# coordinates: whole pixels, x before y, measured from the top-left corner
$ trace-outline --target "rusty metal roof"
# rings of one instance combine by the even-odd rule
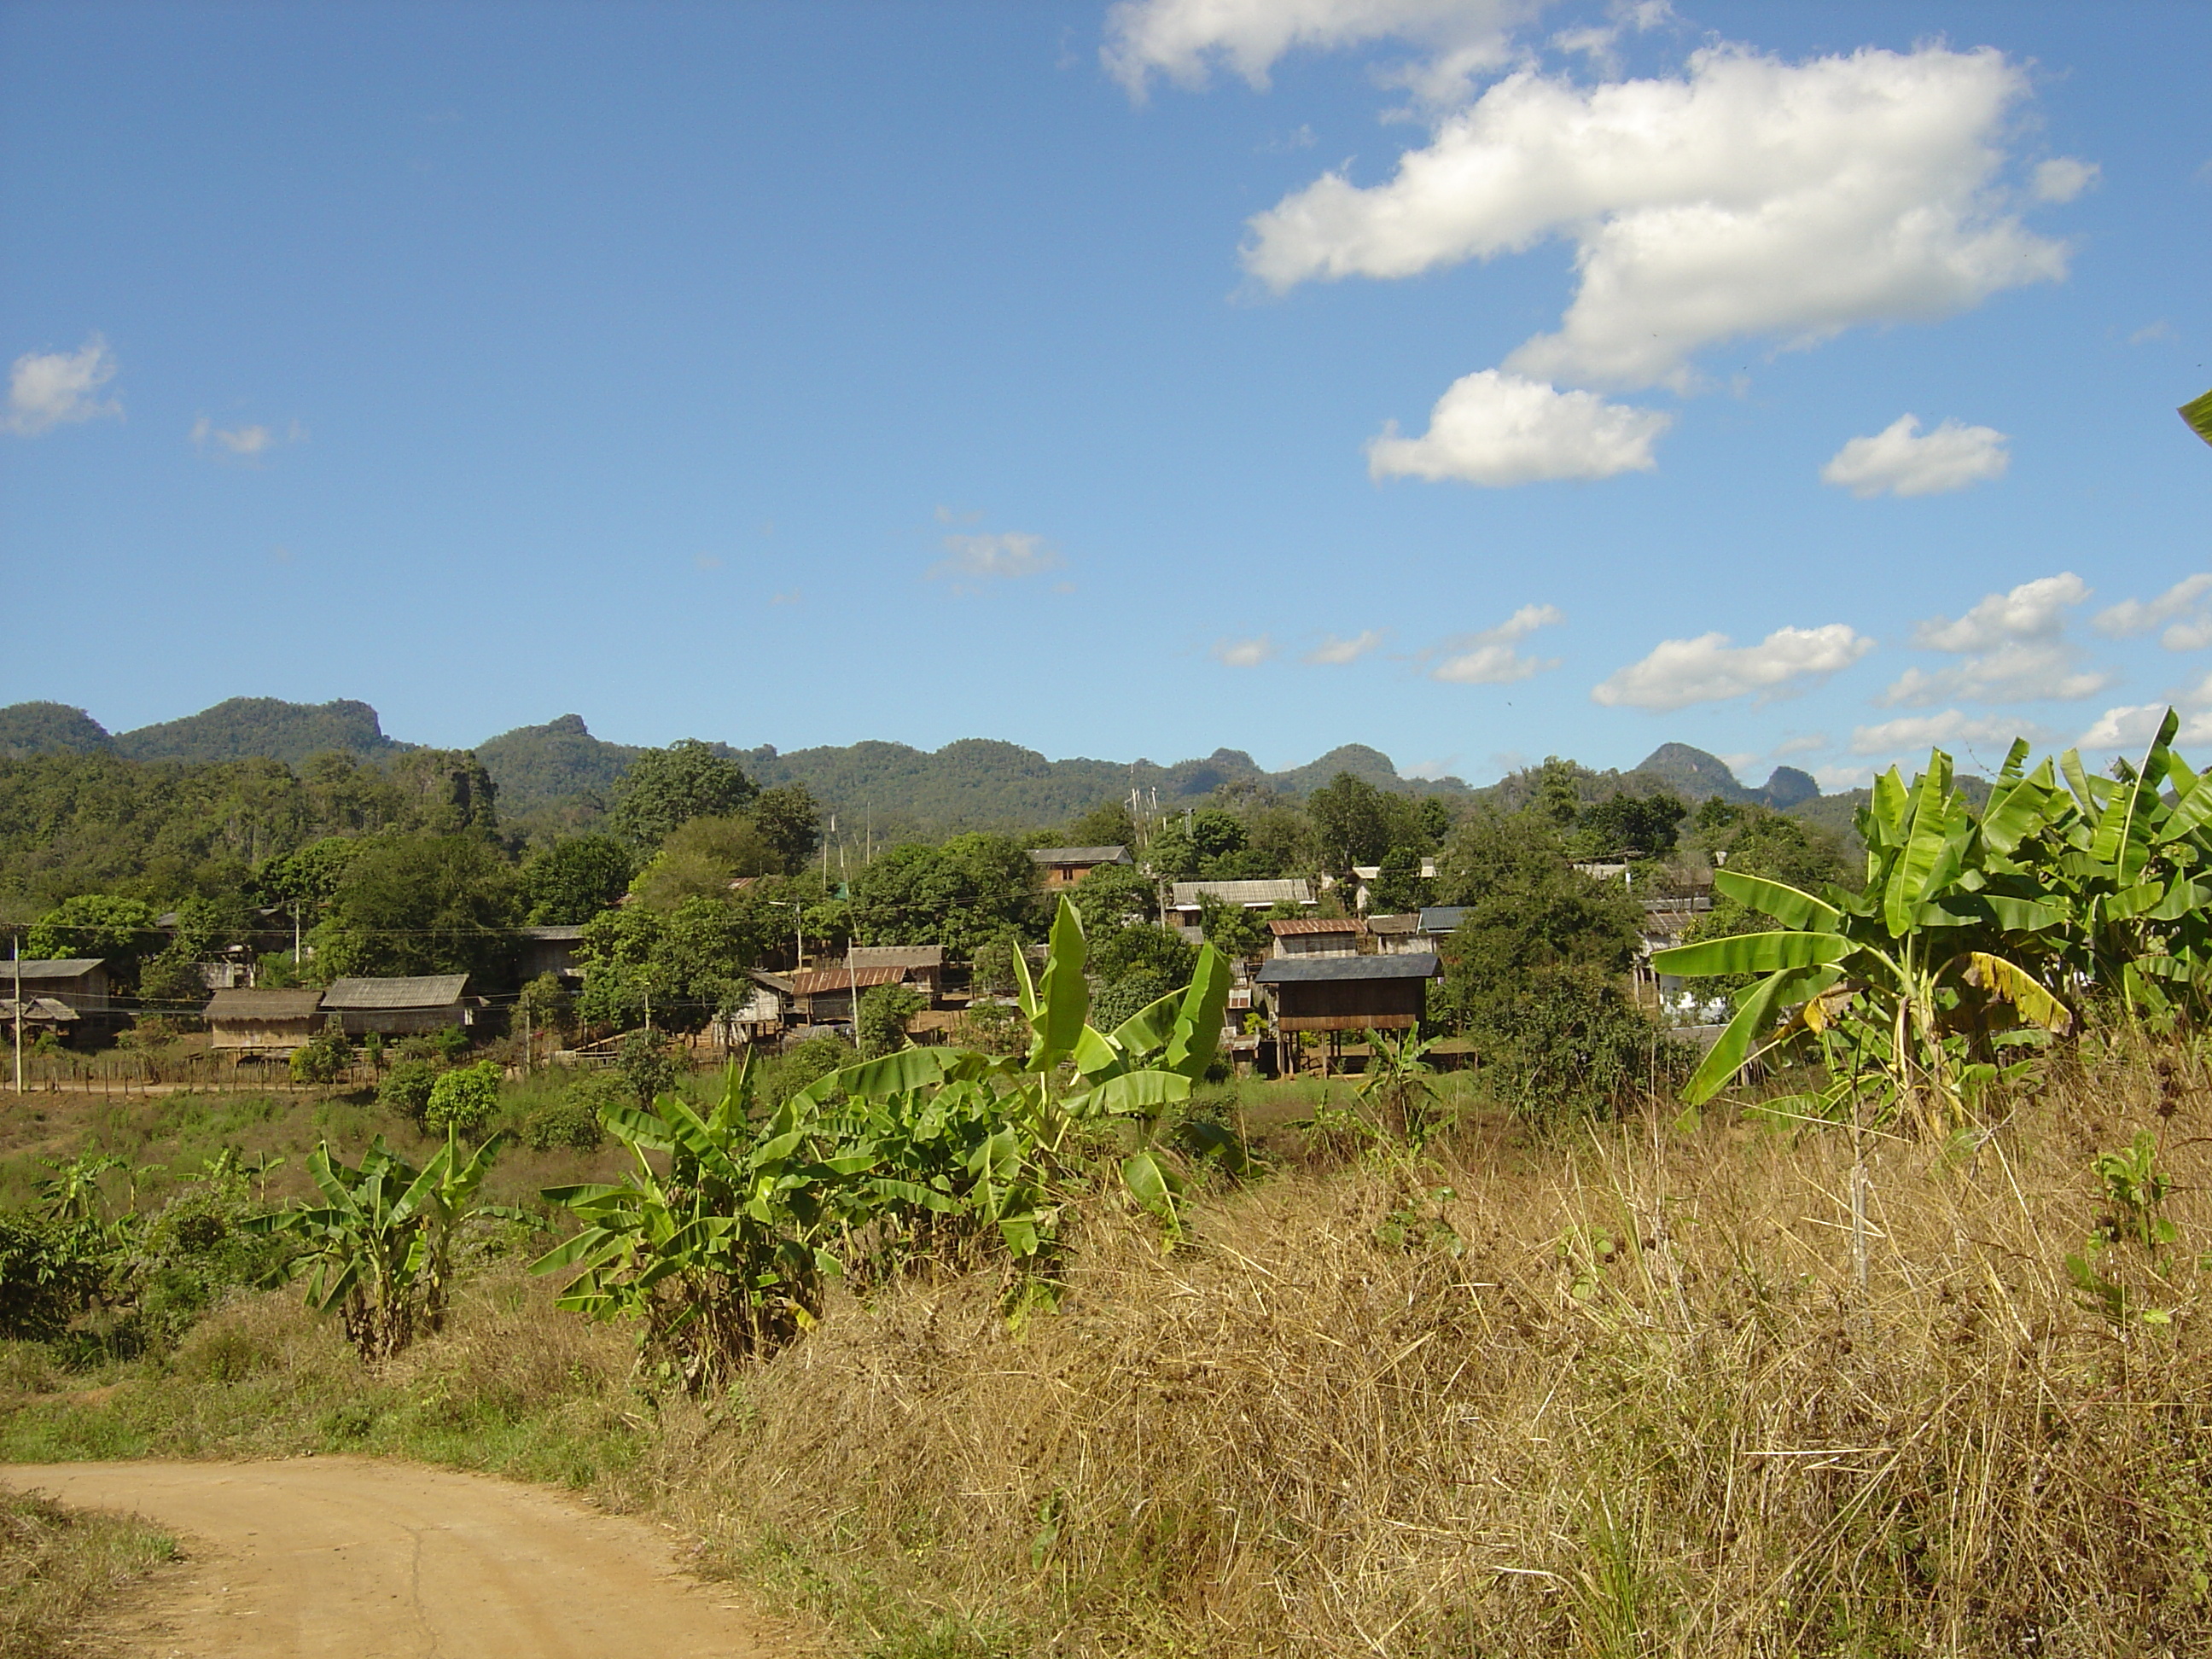
[[[806,996],[838,992],[855,988],[863,990],[904,981],[907,969],[899,966],[841,968],[810,970],[788,975],[793,994]]]
[[[1272,920],[1267,925],[1273,936],[1349,933],[1358,935],[1365,930],[1358,918],[1302,918]]]

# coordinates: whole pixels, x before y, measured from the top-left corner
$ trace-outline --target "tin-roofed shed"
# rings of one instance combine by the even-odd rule
[[[1255,981],[1267,988],[1274,1003],[1276,1027],[1285,1031],[1334,1031],[1413,1029],[1425,1015],[1425,985],[1441,974],[1441,963],[1433,953],[1312,957],[1275,957],[1261,965]]]

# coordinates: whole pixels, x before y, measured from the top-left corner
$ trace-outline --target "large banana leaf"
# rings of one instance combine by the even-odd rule
[[[1085,943],[1079,915],[1063,893],[1050,932],[1046,964],[1030,1018],[1036,1036],[1026,1065],[1030,1071],[1047,1072],[1073,1053],[1085,1029],[1089,1008],[1089,988],[1084,975]]]
[[[1759,876],[1722,869],[1714,873],[1717,890],[1759,913],[1771,917],[1794,930],[1832,931],[1842,919],[1842,913],[1833,905],[1788,884]]]
[[[1738,974],[1764,974],[1838,963],[1857,948],[1850,939],[1838,933],[1787,931],[1728,936],[1658,951],[1650,959],[1653,970],[1664,975],[1698,977]]]

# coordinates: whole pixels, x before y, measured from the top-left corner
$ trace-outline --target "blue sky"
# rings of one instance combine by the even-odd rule
[[[1169,760],[1229,744],[1279,767],[1352,740],[1474,781],[1553,751],[1624,767],[1670,738],[1727,754],[1754,781],[1782,760],[1840,785],[1931,741],[1993,761],[2007,732],[2122,747],[2171,699],[2212,759],[2211,455],[2172,411],[2212,382],[2212,143],[2193,117],[2212,58],[2212,6],[1549,4],[1527,0],[1148,0],[1121,6],[1024,4],[41,6],[0,8],[0,546],[15,599],[0,699],[58,698],[121,730],[239,695],[370,700],[397,736],[457,744],[573,710],[610,738],[777,744],[1005,737],[1052,754]]]

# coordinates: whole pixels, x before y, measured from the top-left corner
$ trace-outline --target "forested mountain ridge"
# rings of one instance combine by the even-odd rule
[[[710,746],[738,760],[757,785],[803,784],[824,811],[877,844],[975,830],[1025,830],[1066,823],[1103,801],[1125,800],[1134,789],[1146,803],[1192,805],[1226,788],[1304,798],[1343,773],[1394,793],[1490,801],[1508,811],[1525,804],[1537,772],[1519,772],[1480,790],[1455,778],[1407,779],[1381,750],[1345,744],[1303,766],[1269,773],[1244,751],[1231,749],[1168,764],[1073,757],[1056,761],[1014,743],[969,738],[931,751],[881,740],[793,750]],[[0,708],[0,758],[105,755],[118,762],[191,763],[233,769],[274,760],[299,773],[312,756],[346,755],[387,771],[406,754],[436,754],[386,735],[375,708],[352,700],[309,706],[264,698],[234,698],[195,715],[111,736],[84,711],[47,702]],[[489,737],[471,751],[496,792],[499,820],[512,836],[537,840],[599,825],[622,779],[643,749],[598,738],[578,714]],[[1746,787],[1719,758],[1685,744],[1666,744],[1630,772],[1577,770],[1578,788],[1592,805],[1617,792],[1640,797],[1670,792],[1693,804],[1711,795],[1815,814],[1829,803],[1806,774],[1779,767],[1762,789]],[[288,808],[285,817],[321,822],[320,808]],[[207,785],[224,799],[246,772]],[[104,775],[95,794],[111,795],[121,781]],[[367,814],[390,821],[396,810],[386,804]],[[1822,816],[1848,823],[1848,808]],[[158,799],[182,781],[153,789]]]

